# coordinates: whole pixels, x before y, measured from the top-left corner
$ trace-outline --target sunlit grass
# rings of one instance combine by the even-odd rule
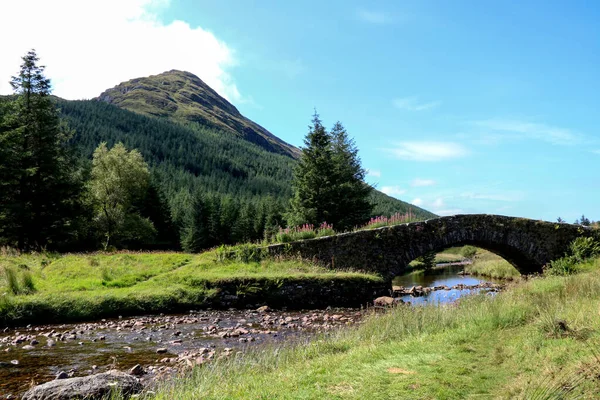
[[[129,314],[183,310],[202,306],[217,294],[220,287],[233,284],[241,291],[249,287],[266,290],[289,282],[321,284],[325,286],[350,282],[354,285],[363,282],[381,283],[383,278],[358,272],[333,271],[302,260],[280,260],[266,259],[254,262],[244,262],[233,260],[218,261],[217,251],[210,251],[197,255],[168,252],[147,253],[129,252],[55,255],[41,254],[16,254],[0,253],[0,322],[13,323],[20,321],[36,322],[36,319],[68,321]]]
[[[477,253],[473,260],[473,263],[469,265],[465,265],[464,271],[472,275],[477,275],[497,279],[518,279],[521,275],[512,265],[502,258],[486,250],[478,249]]]
[[[157,391],[156,399],[222,399],[237,398],[260,399],[378,399],[401,398],[429,399],[498,398],[594,398],[600,390],[598,359],[596,355],[600,344],[600,319],[596,318],[600,299],[600,264],[597,259],[587,273],[566,277],[535,278],[513,285],[510,289],[495,296],[479,295],[463,299],[456,304],[444,306],[400,307],[384,315],[374,315],[360,326],[313,340],[310,344],[256,352],[205,367],[196,368],[190,376],[167,383]]]

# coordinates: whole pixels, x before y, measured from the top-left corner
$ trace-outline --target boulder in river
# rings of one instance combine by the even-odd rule
[[[79,399],[83,398],[91,400],[104,398],[114,391],[119,390],[125,395],[131,395],[141,392],[143,387],[139,380],[133,376],[123,372],[112,370],[107,372],[83,377],[55,380],[33,387],[24,394],[22,400],[64,400]]]
[[[386,296],[382,296],[377,298],[373,301],[374,305],[375,306],[391,306],[394,304],[394,300],[392,297]]]

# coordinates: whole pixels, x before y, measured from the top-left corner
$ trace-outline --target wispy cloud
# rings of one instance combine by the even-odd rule
[[[406,97],[404,98],[397,98],[392,101],[394,107],[401,110],[416,111],[423,111],[433,109],[443,104],[440,101],[422,102],[416,97]]]
[[[367,169],[367,176],[372,177],[380,178],[381,176],[381,171],[377,170]]]
[[[415,178],[411,183],[411,186],[416,187],[432,186],[435,185],[436,182],[434,180],[430,179]]]
[[[486,200],[504,202],[514,202],[519,201],[523,199],[523,194],[518,192],[492,193],[483,193],[469,192],[465,192],[460,195],[460,197],[475,200]]]
[[[463,146],[457,143],[451,142],[423,141],[412,141],[408,142],[398,142],[391,148],[385,150],[394,155],[396,158],[413,161],[440,161],[458,158],[462,157],[468,154],[468,150]]]
[[[492,138],[497,142],[504,138],[508,139],[515,138],[527,138],[545,141],[557,145],[575,145],[580,144],[583,140],[583,135],[566,128],[557,127],[539,123],[534,123],[508,119],[495,118],[486,120],[472,121],[471,123],[478,127],[493,131],[494,133],[485,133],[486,138]],[[499,132],[503,135],[498,134]]]
[[[597,150],[592,150],[592,153],[597,154],[599,154],[600,156],[600,149],[595,149]]]
[[[443,216],[447,216],[461,214],[462,214],[466,212],[462,209],[458,208],[454,208],[450,209],[446,209],[432,210],[432,212],[438,215]]]
[[[358,9],[356,12],[356,16],[362,21],[373,24],[383,25],[393,23],[395,19],[388,13],[380,11],[376,11],[363,9]]]
[[[381,189],[382,192],[388,195],[393,197],[401,195],[407,192],[405,190],[398,186],[383,186]]]
[[[442,197],[436,197],[433,201],[429,200],[424,200],[421,198],[416,198],[411,201],[413,205],[424,208],[438,215],[443,216],[465,213],[465,210],[454,206],[450,206],[446,204],[446,200]]]
[[[302,60],[297,58],[293,60],[279,60],[270,64],[267,68],[284,75],[291,79],[295,78],[300,75],[306,72],[307,69],[306,66]]]

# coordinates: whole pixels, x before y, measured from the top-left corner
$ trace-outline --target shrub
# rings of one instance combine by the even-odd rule
[[[577,262],[572,256],[567,256],[550,262],[549,266],[545,269],[544,273],[548,275],[555,276],[562,276],[571,275],[577,272],[576,266]]]
[[[582,262],[590,258],[600,255],[600,243],[591,237],[579,237],[572,242],[569,247],[569,251],[571,256],[573,256],[576,262]]]
[[[474,257],[477,251],[478,250],[474,247],[469,245],[465,246],[464,246],[461,251],[461,255],[466,258],[470,259]]]
[[[567,252],[564,257],[550,262],[549,266],[545,269],[544,273],[550,275],[570,275],[576,273],[578,269],[577,264],[585,261],[593,257],[600,256],[600,242],[592,237],[579,237],[571,243]]]
[[[234,260],[245,263],[256,262],[260,262],[268,256],[268,250],[256,244],[247,243],[234,246],[228,246],[222,245],[216,249],[216,262],[223,262],[227,260]]]
[[[257,245],[247,243],[235,247],[235,256],[236,260],[245,263],[255,262],[259,262],[266,257],[266,249],[262,248]]]
[[[422,255],[423,256],[417,258],[416,261],[422,264],[423,269],[428,270],[432,269],[435,265],[436,252],[429,252]]]

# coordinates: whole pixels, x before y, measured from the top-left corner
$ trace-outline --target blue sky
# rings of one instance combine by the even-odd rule
[[[559,216],[571,222],[583,213],[594,220],[600,219],[600,112],[600,3],[588,1],[298,1],[260,1],[138,0],[116,2],[112,8],[103,1],[95,13],[107,12],[104,23],[121,36],[111,36],[110,29],[104,29],[102,38],[82,28],[82,36],[93,51],[83,57],[103,66],[96,85],[113,86],[123,80],[173,68],[191,70],[233,102],[241,112],[292,144],[301,145],[315,107],[328,127],[340,119],[357,143],[363,163],[370,172],[368,180],[389,194],[441,214],[470,213],[493,213],[552,220]],[[36,46],[34,38],[23,44],[46,51],[48,72],[55,72],[56,94],[69,98],[94,97],[102,87],[76,83],[77,71],[66,72],[69,65],[50,67],[69,59],[67,51],[49,42]],[[128,14],[111,24],[110,19],[128,3]],[[70,5],[66,3],[51,10],[59,18]],[[58,50],[66,54],[61,58],[51,59]],[[118,57],[101,52],[118,52]]]

